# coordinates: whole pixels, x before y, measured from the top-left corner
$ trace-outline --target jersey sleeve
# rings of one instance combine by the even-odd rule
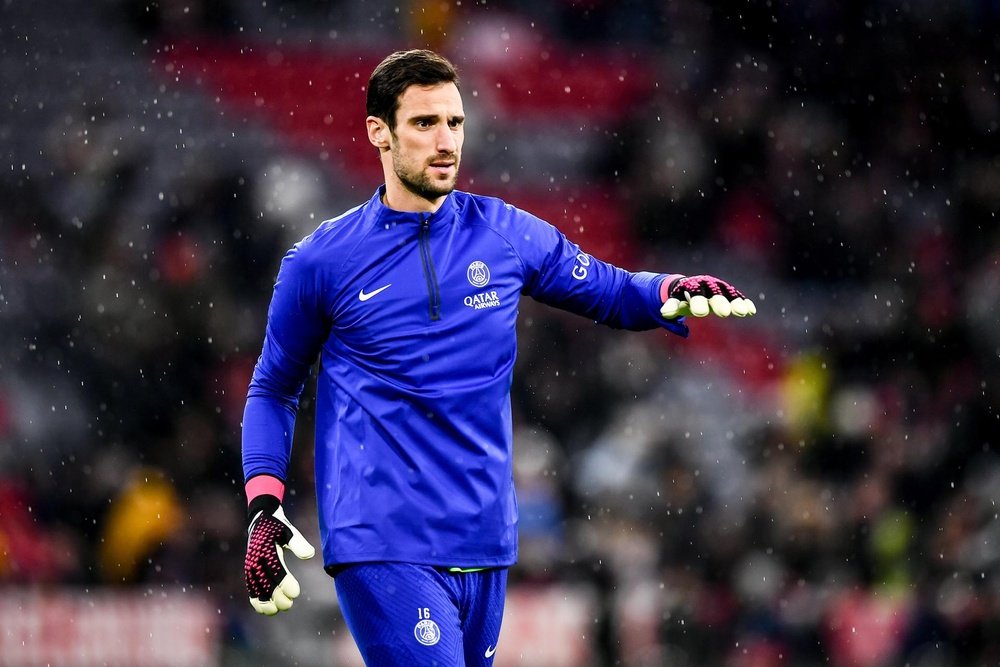
[[[526,212],[515,209],[517,216],[517,248],[526,271],[524,293],[543,303],[575,313],[611,327],[636,331],[663,328],[686,338],[689,332],[682,318],[667,320],[660,315],[661,302],[658,289],[667,274],[646,272],[631,272],[599,259],[585,252],[552,225]]]
[[[300,397],[310,372],[330,328],[329,318],[320,302],[321,290],[319,273],[300,244],[290,250],[283,259],[276,279],[269,309],[262,351],[257,361],[249,387],[243,420],[242,451],[244,478],[248,480],[257,475],[266,474],[285,480],[290,457],[296,416]]]

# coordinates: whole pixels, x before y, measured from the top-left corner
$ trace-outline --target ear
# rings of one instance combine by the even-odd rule
[[[373,116],[366,117],[367,132],[370,143],[382,151],[388,150],[390,145],[390,131],[386,123],[382,120]]]

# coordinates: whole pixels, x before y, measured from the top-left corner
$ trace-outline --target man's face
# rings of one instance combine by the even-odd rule
[[[401,95],[396,117],[396,126],[389,143],[394,175],[404,189],[420,198],[434,202],[448,194],[455,188],[464,138],[464,111],[459,90],[452,82],[431,86],[412,85]]]

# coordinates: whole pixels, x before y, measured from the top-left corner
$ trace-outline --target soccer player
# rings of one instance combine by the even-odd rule
[[[315,551],[284,514],[282,503],[298,400],[314,361],[319,357],[315,444],[315,479],[324,568],[332,577],[347,624],[368,665],[491,665],[497,649],[508,567],[516,562],[518,517],[512,478],[512,427],[510,392],[516,351],[515,324],[521,294],[613,327],[634,330],[664,329],[687,337],[686,315],[754,315],[755,305],[732,285],[710,276],[628,272],[585,253],[551,225],[500,200],[455,190],[463,149],[465,116],[457,71],[445,58],[426,49],[392,53],[372,72],[367,91],[367,138],[378,151],[386,181],[368,202],[324,223],[285,254],[275,283],[262,350],[250,383],[243,424],[243,460],[249,516],[245,577],[253,608],[267,616],[290,608],[301,589],[284,564],[284,548],[305,559]]]

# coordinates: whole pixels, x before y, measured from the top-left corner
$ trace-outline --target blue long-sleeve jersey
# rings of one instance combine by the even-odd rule
[[[510,394],[516,351],[515,323],[521,294],[617,328],[641,330],[663,327],[686,336],[685,324],[660,317],[659,286],[664,274],[631,273],[591,257],[549,224],[498,199],[454,191],[434,214],[397,212],[381,204],[382,187],[369,202],[323,224],[285,254],[275,283],[262,351],[253,374],[244,416],[243,465],[246,479],[265,473],[285,480],[299,397],[317,356],[322,360],[317,381],[315,470],[320,529],[325,565],[370,561],[401,561],[432,565],[468,567],[508,566],[516,561],[517,509],[512,476],[512,428]]]

